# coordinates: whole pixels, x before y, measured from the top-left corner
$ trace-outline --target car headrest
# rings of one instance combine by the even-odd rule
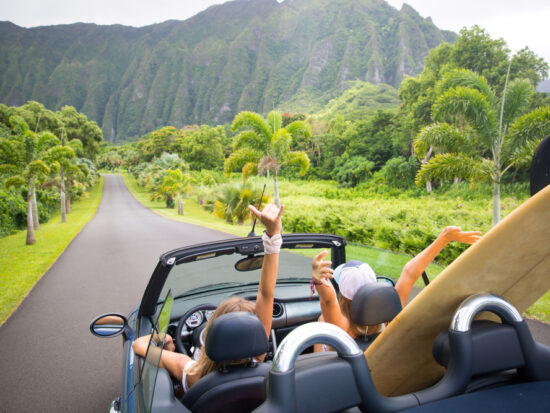
[[[352,301],[350,309],[350,313],[352,321],[360,325],[375,325],[391,321],[402,309],[400,298],[395,288],[389,285],[380,283],[371,283],[360,288],[355,295]]]
[[[222,315],[214,320],[209,328],[205,343],[205,350],[207,355],[211,360],[219,362],[242,359],[261,355],[268,351],[268,342],[265,330],[257,316],[248,312],[232,312]]]

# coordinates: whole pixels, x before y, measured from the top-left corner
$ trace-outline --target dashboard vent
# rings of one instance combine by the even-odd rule
[[[284,310],[282,304],[275,302],[273,306],[273,317],[276,318],[281,317],[283,314]]]

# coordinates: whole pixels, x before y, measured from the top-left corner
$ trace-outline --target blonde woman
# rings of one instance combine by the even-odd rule
[[[205,331],[205,340],[207,340],[209,328],[214,320],[224,314],[237,311],[245,311],[256,315],[262,323],[268,338],[271,330],[274,294],[278,269],[279,251],[282,244],[281,229],[281,217],[284,207],[279,208],[272,204],[268,204],[261,213],[253,206],[249,206],[250,210],[266,226],[266,233],[263,237],[264,249],[264,257],[256,302],[254,303],[240,297],[231,297],[220,304],[208,322]],[[171,337],[166,334],[165,349],[161,354],[160,367],[164,368],[175,378],[181,382],[185,392],[202,377],[221,367],[221,363],[217,363],[209,359],[205,351],[202,351],[198,361],[192,360],[189,356],[174,352],[175,348]],[[144,357],[146,352],[150,336],[142,336],[134,341],[132,348],[137,355]],[[247,362],[248,360],[227,360],[232,364]],[[265,354],[257,358],[258,361],[263,361]]]
[[[382,325],[368,326],[357,325],[350,319],[350,306],[356,292],[366,284],[376,282],[376,275],[368,264],[359,261],[351,260],[339,266],[334,270],[330,267],[333,263],[322,259],[327,255],[327,251],[323,251],[313,259],[312,268],[312,281],[319,295],[322,313],[319,320],[339,326],[354,338],[378,333],[382,329]],[[404,307],[410,294],[413,285],[431,262],[447,244],[454,241],[470,244],[475,243],[480,237],[480,231],[463,231],[458,227],[450,226],[445,228],[433,243],[406,264],[395,286],[401,301],[402,306]],[[330,279],[335,279],[340,291],[338,297]],[[315,352],[324,350],[323,345],[315,345]]]

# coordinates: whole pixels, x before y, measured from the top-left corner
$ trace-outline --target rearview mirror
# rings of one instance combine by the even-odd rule
[[[127,321],[125,317],[119,314],[113,313],[108,314],[100,315],[93,320],[90,325],[90,330],[93,335],[100,337],[113,337],[119,335],[124,331],[127,326]]]
[[[264,255],[256,256],[251,255],[236,262],[235,267],[236,271],[250,271],[259,269],[262,267]]]

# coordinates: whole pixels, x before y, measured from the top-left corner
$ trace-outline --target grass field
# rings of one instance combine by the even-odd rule
[[[65,249],[72,240],[91,219],[94,215],[100,202],[103,184],[103,177],[100,182],[90,190],[87,197],[71,205],[71,213],[67,215],[67,223],[60,223],[60,212],[54,214],[48,222],[40,225],[40,229],[35,232],[36,243],[29,246],[25,244],[26,238],[26,229],[0,239],[0,272],[0,326],[13,313],[34,286]]]

